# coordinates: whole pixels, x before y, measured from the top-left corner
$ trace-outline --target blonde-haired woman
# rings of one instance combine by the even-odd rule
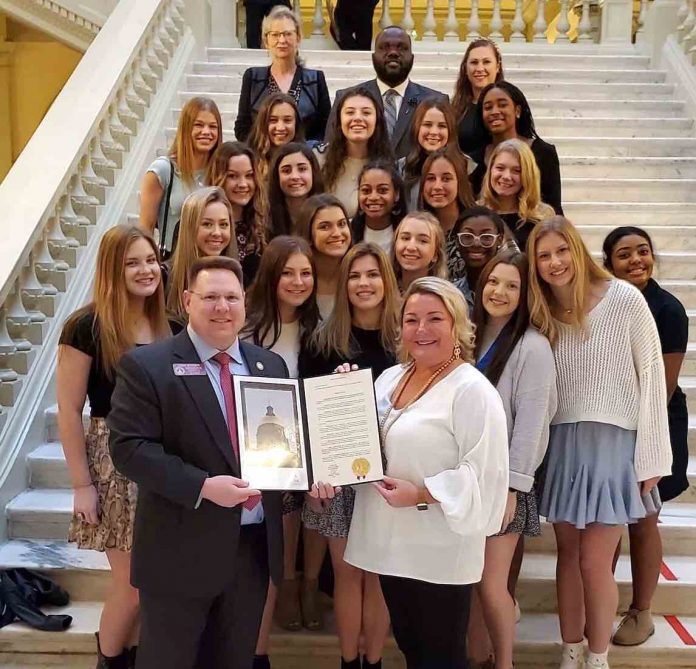
[[[184,201],[191,192],[203,186],[207,167],[221,141],[222,131],[222,120],[217,106],[213,100],[205,97],[194,97],[186,102],[179,116],[176,136],[167,156],[159,157],[149,166],[141,183],[139,225],[152,234],[158,231],[160,252],[163,259],[169,257],[175,248],[181,209]]]
[[[235,127],[235,137],[241,141],[246,141],[257,113],[265,97],[274,93],[284,93],[295,99],[307,140],[322,141],[331,106],[329,94],[324,74],[321,70],[310,69],[303,66],[299,57],[299,47],[301,40],[301,23],[290,8],[276,5],[262,21],[263,45],[267,48],[271,61],[270,66],[251,67],[244,72]]]
[[[330,316],[319,328],[307,347],[300,351],[299,372],[301,378],[330,373],[348,360],[362,368],[371,368],[375,378],[395,362],[398,337],[398,288],[388,257],[377,244],[362,242],[353,247],[346,255],[340,266],[335,306]],[[343,667],[349,669],[380,667],[382,651],[389,630],[389,619],[377,577],[347,564],[343,558],[350,524],[355,493],[352,488],[344,488],[324,510],[306,504],[303,515],[306,528],[315,529],[327,537],[335,578],[334,603]],[[365,658],[361,666],[359,652],[361,631],[364,637]]]
[[[68,317],[60,339],[57,372],[58,426],[74,494],[74,510],[67,540],[81,548],[105,552],[111,568],[112,584],[104,603],[97,638],[100,667],[133,667],[138,633],[138,591],[130,585],[130,557],[137,488],[114,469],[109,450],[109,432],[105,420],[108,414],[115,381],[115,368],[122,353],[135,346],[149,343],[171,335],[165,313],[157,248],[151,237],[136,226],[119,225],[106,232],[99,246],[93,301]],[[87,397],[90,405],[90,426],[86,436],[83,429],[82,414]]]
[[[528,249],[530,264],[530,313],[533,324],[552,342],[557,372],[558,410],[552,422],[540,513],[553,523],[558,548],[557,589],[563,650],[562,669],[607,669],[607,652],[618,602],[618,592],[612,570],[614,553],[624,526],[659,511],[658,480],[672,472],[664,369],[658,332],[648,306],[638,289],[612,275],[595,263],[574,226],[560,215],[538,223],[529,236]],[[589,653],[583,665],[583,636],[588,638]]]
[[[429,212],[421,211],[414,211],[404,217],[395,230],[392,263],[399,287],[402,293],[406,292],[411,283],[417,279],[429,276],[434,276],[444,279],[448,279],[447,260],[444,233],[436,217]]]
[[[238,259],[242,265],[245,287],[252,283],[258,269],[261,256],[266,244],[268,212],[268,204],[263,179],[260,175],[257,157],[252,149],[240,142],[224,142],[216,152],[209,166],[205,184],[222,188],[232,207],[232,219],[236,236]]]
[[[482,188],[480,203],[499,214],[513,234],[520,249],[524,250],[531,230],[539,222],[555,215],[553,208],[541,200],[540,173],[534,155],[526,142],[518,139],[510,139],[497,144],[491,152]]]
[[[496,389],[473,367],[474,336],[463,295],[450,282],[431,276],[413,281],[405,295],[401,313],[401,363],[386,370],[374,384],[387,473],[380,485],[358,486],[345,557],[347,564],[378,575],[391,618],[393,633],[409,667],[451,669],[467,666],[466,636],[471,588],[482,576],[486,537],[500,530],[508,489],[508,452],[505,411]],[[331,496],[333,490],[320,484],[312,493],[320,497]]]
[[[184,203],[182,210],[181,230],[178,243],[173,256],[163,267],[166,272],[166,306],[170,314],[182,322],[186,322],[186,312],[183,302],[183,293],[187,286],[188,272],[193,262],[200,257],[226,255],[237,259],[237,243],[233,225],[233,213],[231,205],[222,189],[214,186],[203,188],[190,195]]]

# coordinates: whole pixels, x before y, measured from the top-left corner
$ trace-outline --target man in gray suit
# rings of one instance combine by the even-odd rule
[[[376,38],[372,59],[377,78],[358,85],[368,87],[382,103],[392,148],[397,159],[406,156],[412,148],[412,142],[410,130],[414,110],[421,101],[427,98],[449,99],[447,95],[435,90],[411,81],[409,77],[414,61],[410,35],[398,26],[389,26],[380,32]],[[331,114],[336,114],[337,103],[348,89],[337,90]],[[332,127],[331,117],[326,127]],[[332,138],[328,136],[324,139],[330,142]]]

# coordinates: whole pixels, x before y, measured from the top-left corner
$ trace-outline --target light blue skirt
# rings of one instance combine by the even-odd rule
[[[634,456],[636,432],[624,429],[614,425],[595,422],[578,422],[551,426],[544,483],[539,512],[551,522],[567,522],[582,530],[591,523],[599,523],[607,525],[621,525],[634,522],[659,511],[661,505],[657,485],[649,496],[641,497],[634,467]]]

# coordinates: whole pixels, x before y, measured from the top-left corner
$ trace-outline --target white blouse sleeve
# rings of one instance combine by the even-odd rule
[[[455,534],[466,535],[484,533],[487,537],[500,531],[506,503],[509,475],[509,459],[506,414],[496,389],[481,375],[470,383],[461,385],[455,392],[452,400],[451,415],[453,437],[459,452],[459,465],[454,469],[446,470],[425,479],[424,483],[431,495],[440,502],[448,526]]]

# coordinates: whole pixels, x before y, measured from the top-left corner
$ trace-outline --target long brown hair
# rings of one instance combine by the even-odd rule
[[[255,193],[249,203],[243,208],[241,221],[233,222],[237,224],[241,223],[241,227],[249,233],[245,254],[262,253],[266,243],[266,222],[268,218],[268,205],[264,181],[258,177],[258,162],[254,153],[247,145],[241,142],[235,141],[231,142],[225,142],[219,147],[209,165],[206,177],[206,186],[216,186],[224,190],[230,157],[245,156],[249,158],[254,176],[256,187]]]
[[[271,163],[268,178],[268,200],[270,204],[270,216],[268,230],[268,237],[272,238],[279,235],[288,235],[293,233],[293,223],[286,202],[286,197],[280,186],[279,171],[280,165],[283,159],[296,153],[302,154],[308,161],[312,170],[313,183],[307,197],[324,192],[324,183],[321,170],[313,152],[305,143],[291,142],[276,148]]]
[[[98,250],[93,298],[89,304],[73,313],[64,324],[64,336],[70,341],[79,321],[88,314],[95,313],[93,333],[97,342],[98,364],[108,378],[113,379],[116,366],[121,356],[136,345],[129,309],[130,298],[125,283],[125,263],[128,251],[134,242],[140,239],[146,240],[159,262],[157,247],[152,237],[138,226],[123,224],[109,229],[103,236]],[[161,279],[155,292],[145,299],[144,312],[156,339],[165,338],[171,334],[165,311],[163,287]]]
[[[319,314],[316,298],[316,274],[311,247],[307,241],[297,236],[278,236],[269,243],[262,257],[255,280],[247,292],[247,320],[241,335],[250,336],[254,344],[262,346],[270,333],[271,337],[270,349],[277,341],[281,332],[280,308],[277,294],[278,284],[285,266],[291,256],[297,254],[305,256],[309,261],[315,281],[311,294],[305,302],[297,308],[297,314],[303,339],[313,333],[319,321]]]
[[[484,38],[478,38],[469,43],[461,62],[458,78],[455,87],[452,105],[457,118],[461,118],[468,110],[473,102],[473,90],[467,74],[467,64],[471,51],[476,48],[483,47],[489,47],[493,49],[499,69],[495,80],[496,82],[504,79],[504,75],[502,57],[500,50],[496,43],[491,40]]]
[[[348,297],[347,283],[352,266],[359,257],[371,256],[376,259],[384,286],[384,295],[379,327],[381,344],[385,351],[396,353],[398,345],[399,331],[399,289],[388,257],[379,246],[371,242],[361,242],[350,249],[341,262],[338,278],[335,304],[333,310],[327,320],[322,322],[311,341],[312,348],[326,357],[337,353],[347,359],[356,354],[356,345],[351,336],[353,308]]]
[[[343,203],[335,196],[329,193],[321,193],[311,196],[306,200],[301,209],[297,224],[297,235],[305,239],[314,249],[313,232],[313,228],[316,216],[321,211],[328,208],[333,207],[341,209],[347,221],[350,221]]]
[[[429,154],[425,160],[423,166],[418,198],[419,206],[424,210],[431,212],[437,217],[437,211],[423,199],[423,193],[426,176],[435,161],[442,158],[446,160],[453,166],[455,174],[457,178],[457,202],[460,213],[475,204],[468,176],[466,159],[457,146],[446,146]]]
[[[404,179],[407,186],[411,187],[420,179],[422,166],[428,154],[419,143],[418,139],[420,127],[427,112],[434,108],[440,111],[444,116],[448,131],[448,137],[447,146],[452,145],[456,146],[458,141],[458,130],[454,110],[452,106],[447,100],[439,98],[426,98],[417,105],[411,124],[411,134],[412,148],[405,160],[404,169]]]
[[[212,113],[216,119],[218,127],[218,136],[216,142],[209,152],[207,160],[210,160],[222,141],[222,120],[218,107],[212,99],[204,97],[194,97],[187,101],[180,113],[176,135],[169,152],[169,156],[176,162],[182,181],[189,186],[194,186],[194,164],[195,154],[193,146],[192,135],[194,124],[199,113],[203,111]]]
[[[526,142],[518,139],[510,139],[497,144],[491,153],[483,183],[480,203],[496,212],[500,210],[500,203],[492,183],[492,173],[496,158],[503,152],[513,156],[518,161],[520,168],[520,180],[521,188],[517,195],[519,224],[529,221],[537,222],[555,215],[553,208],[541,201],[540,180],[540,173],[534,155]]]
[[[479,278],[473,310],[473,321],[477,334],[475,345],[475,353],[477,361],[482,353],[482,337],[489,316],[483,305],[483,292],[490,275],[498,264],[506,264],[514,267],[518,270],[520,277],[520,293],[518,306],[500,333],[496,341],[496,349],[488,366],[482,371],[492,384],[496,385],[515,347],[528,328],[530,321],[528,302],[528,286],[529,266],[526,256],[515,247],[505,247],[498,252],[484,267]]]
[[[378,159],[393,160],[393,153],[390,143],[382,106],[370,89],[365,86],[360,85],[355,87],[348,89],[338,102],[336,112],[327,128],[326,134],[331,140],[326,151],[323,172],[326,190],[332,189],[343,170],[347,154],[347,140],[343,132],[341,124],[341,113],[347,101],[358,96],[368,98],[374,106],[376,115],[375,129],[367,144],[367,157],[369,161]]]
[[[270,140],[269,129],[270,118],[275,106],[281,104],[288,104],[293,110],[295,117],[295,134],[290,142],[303,142],[305,138],[301,119],[296,101],[290,95],[282,93],[275,93],[265,98],[253,123],[247,142],[252,151],[257,155],[260,180],[265,180],[267,176],[270,162],[276,148]]]
[[[187,286],[189,269],[194,261],[204,256],[196,242],[197,232],[207,206],[218,201],[228,209],[230,220],[230,243],[221,255],[225,255],[236,259],[238,257],[236,235],[232,213],[232,207],[223,190],[218,187],[210,186],[195,191],[187,197],[182,206],[179,241],[172,257],[172,268],[168,283],[166,305],[168,310],[175,316],[181,319],[186,320],[186,313],[183,301],[183,293]]]
[[[551,312],[555,299],[548,285],[540,277],[538,271],[537,246],[541,238],[550,233],[556,233],[563,237],[568,245],[574,268],[573,277],[571,281],[573,303],[571,309],[572,324],[584,329],[586,324],[586,313],[589,291],[591,283],[613,279],[612,275],[595,262],[574,225],[564,217],[558,215],[540,222],[533,228],[528,240],[527,248],[529,260],[529,295],[530,315],[532,323],[554,344],[558,336],[558,325]]]

